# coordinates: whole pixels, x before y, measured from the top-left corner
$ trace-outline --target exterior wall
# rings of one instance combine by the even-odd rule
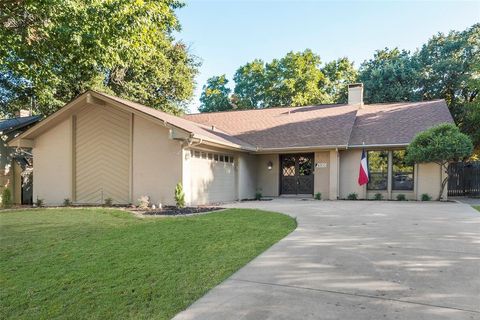
[[[131,114],[108,105],[86,105],[73,116],[74,134],[73,138],[74,144],[74,193],[73,202],[81,204],[103,204],[106,198],[110,198],[116,204],[127,204],[131,202],[130,185],[131,159]]]
[[[279,154],[271,154],[265,155],[257,155],[257,187],[258,191],[262,193],[263,196],[272,197],[279,196],[279,179],[280,171]],[[267,165],[270,160],[273,164],[272,170],[268,170]]]
[[[72,199],[72,133],[71,120],[67,119],[36,138],[34,143],[33,154],[34,163],[33,176],[33,202],[37,199],[43,199],[46,205],[61,205],[66,198]]]
[[[163,126],[134,115],[133,126],[133,173],[132,171],[133,183],[132,190],[133,196],[132,203],[137,204],[139,198],[145,195],[150,196],[152,203],[156,204],[161,203],[164,205],[175,205],[174,192],[176,184],[182,181],[182,155],[181,142],[169,139],[169,130]]]
[[[417,200],[421,200],[421,195],[425,193],[429,194],[432,198],[432,199],[436,200],[440,191],[440,187],[442,179],[442,172],[441,168],[438,164],[432,163],[428,163],[424,164],[418,164],[418,172],[416,181],[417,187]],[[446,199],[447,197],[447,187],[445,187],[443,198]]]
[[[315,164],[323,163],[327,165],[324,167],[315,167],[314,172],[314,194],[321,193],[323,199],[330,199],[330,176],[331,172],[330,157],[330,152],[326,151],[327,152],[316,152],[315,155],[315,161],[314,159]]]
[[[362,149],[351,149],[340,152],[340,199],[346,199],[349,194],[354,192],[358,194],[358,199],[373,199],[376,193],[381,193],[384,200],[396,200],[397,195],[404,194],[407,200],[421,200],[422,193],[427,193],[434,199],[438,198],[438,193],[440,188],[441,174],[440,166],[433,163],[415,165],[414,172],[414,190],[392,190],[391,171],[391,164],[389,167],[388,189],[384,191],[379,191],[375,190],[367,191],[366,186],[359,186],[357,180]],[[447,196],[447,188],[444,189],[444,200]],[[392,159],[389,159],[390,165]]]
[[[247,199],[251,199],[255,198],[256,189],[257,185],[257,161],[256,156],[247,154],[242,154],[238,156],[238,199],[241,200]]]
[[[348,150],[340,151],[340,174],[339,185],[340,193],[339,195],[340,199],[346,199],[349,193],[357,193],[359,199],[364,199],[366,194],[365,195],[366,187],[364,186],[359,186],[357,181],[362,150],[360,149],[350,149]]]

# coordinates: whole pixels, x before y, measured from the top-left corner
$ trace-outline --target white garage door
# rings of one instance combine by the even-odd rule
[[[232,201],[237,199],[237,190],[235,160],[234,156],[226,154],[214,153],[197,150],[192,150],[190,160],[190,178],[191,201],[195,204],[208,204]]]

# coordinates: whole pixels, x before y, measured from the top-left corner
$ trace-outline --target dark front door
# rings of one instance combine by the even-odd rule
[[[313,177],[314,167],[314,154],[286,154],[280,156],[281,168],[281,194],[313,194],[314,176]]]

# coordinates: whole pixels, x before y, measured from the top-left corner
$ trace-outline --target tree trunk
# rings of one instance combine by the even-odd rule
[[[441,168],[445,170],[446,176],[441,183],[440,190],[440,192],[437,200],[440,201],[442,200],[442,196],[446,185],[447,185],[448,179],[448,163],[441,164]]]

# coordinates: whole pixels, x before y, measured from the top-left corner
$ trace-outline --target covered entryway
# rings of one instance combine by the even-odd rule
[[[280,174],[280,194],[313,194],[314,188],[314,153],[309,153],[307,154],[286,154],[280,156],[280,165],[281,169]]]

